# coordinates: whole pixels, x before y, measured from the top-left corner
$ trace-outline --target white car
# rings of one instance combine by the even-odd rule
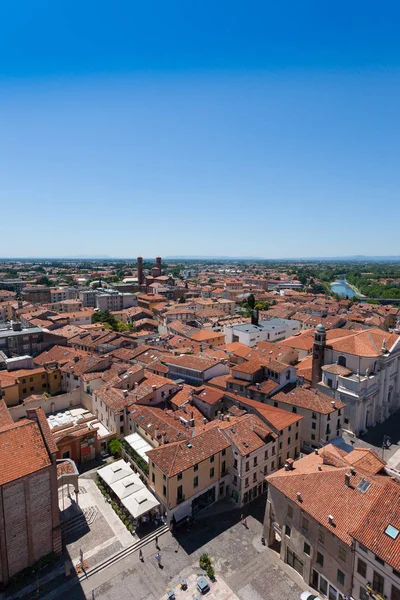
[[[306,591],[302,593],[300,597],[300,600],[320,600],[320,597],[318,596],[314,593],[310,591]]]

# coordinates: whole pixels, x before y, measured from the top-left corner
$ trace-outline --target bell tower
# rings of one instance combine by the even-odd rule
[[[312,360],[312,387],[316,388],[317,384],[321,381],[322,375],[322,367],[324,364],[324,359],[326,343],[326,329],[323,324],[319,324],[316,328],[314,335],[313,351]]]

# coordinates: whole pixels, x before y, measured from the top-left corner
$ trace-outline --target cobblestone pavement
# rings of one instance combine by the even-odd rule
[[[215,567],[216,579],[219,575],[234,594],[241,600],[299,600],[300,594],[306,587],[300,577],[289,567],[283,564],[274,552],[261,544],[262,520],[265,504],[265,498],[260,498],[251,506],[246,528],[239,520],[239,511],[232,511],[208,517],[206,521],[199,521],[189,532],[185,529],[179,533],[175,539],[169,532],[160,538],[159,542],[163,568],[159,567],[155,558],[157,550],[154,544],[150,544],[144,548],[144,562],[140,562],[137,553],[82,582],[81,586],[65,589],[65,585],[58,588],[57,595],[50,596],[61,600],[81,600],[85,599],[110,600],[129,600],[158,600],[166,595],[166,587],[177,587],[179,575],[188,578],[201,572],[199,565],[199,557],[204,552],[208,553]],[[210,599],[215,596],[207,594]]]

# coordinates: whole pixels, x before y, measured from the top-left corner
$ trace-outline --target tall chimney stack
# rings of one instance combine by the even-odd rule
[[[143,271],[143,259],[140,255],[138,258],[137,256],[137,266],[138,282],[139,286],[142,286],[144,282]]]

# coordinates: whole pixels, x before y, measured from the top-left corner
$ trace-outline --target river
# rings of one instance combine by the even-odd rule
[[[358,294],[350,287],[345,279],[341,279],[336,281],[331,284],[331,291],[339,295],[344,297],[349,296],[347,297],[351,298],[355,296],[359,297],[359,294]]]

